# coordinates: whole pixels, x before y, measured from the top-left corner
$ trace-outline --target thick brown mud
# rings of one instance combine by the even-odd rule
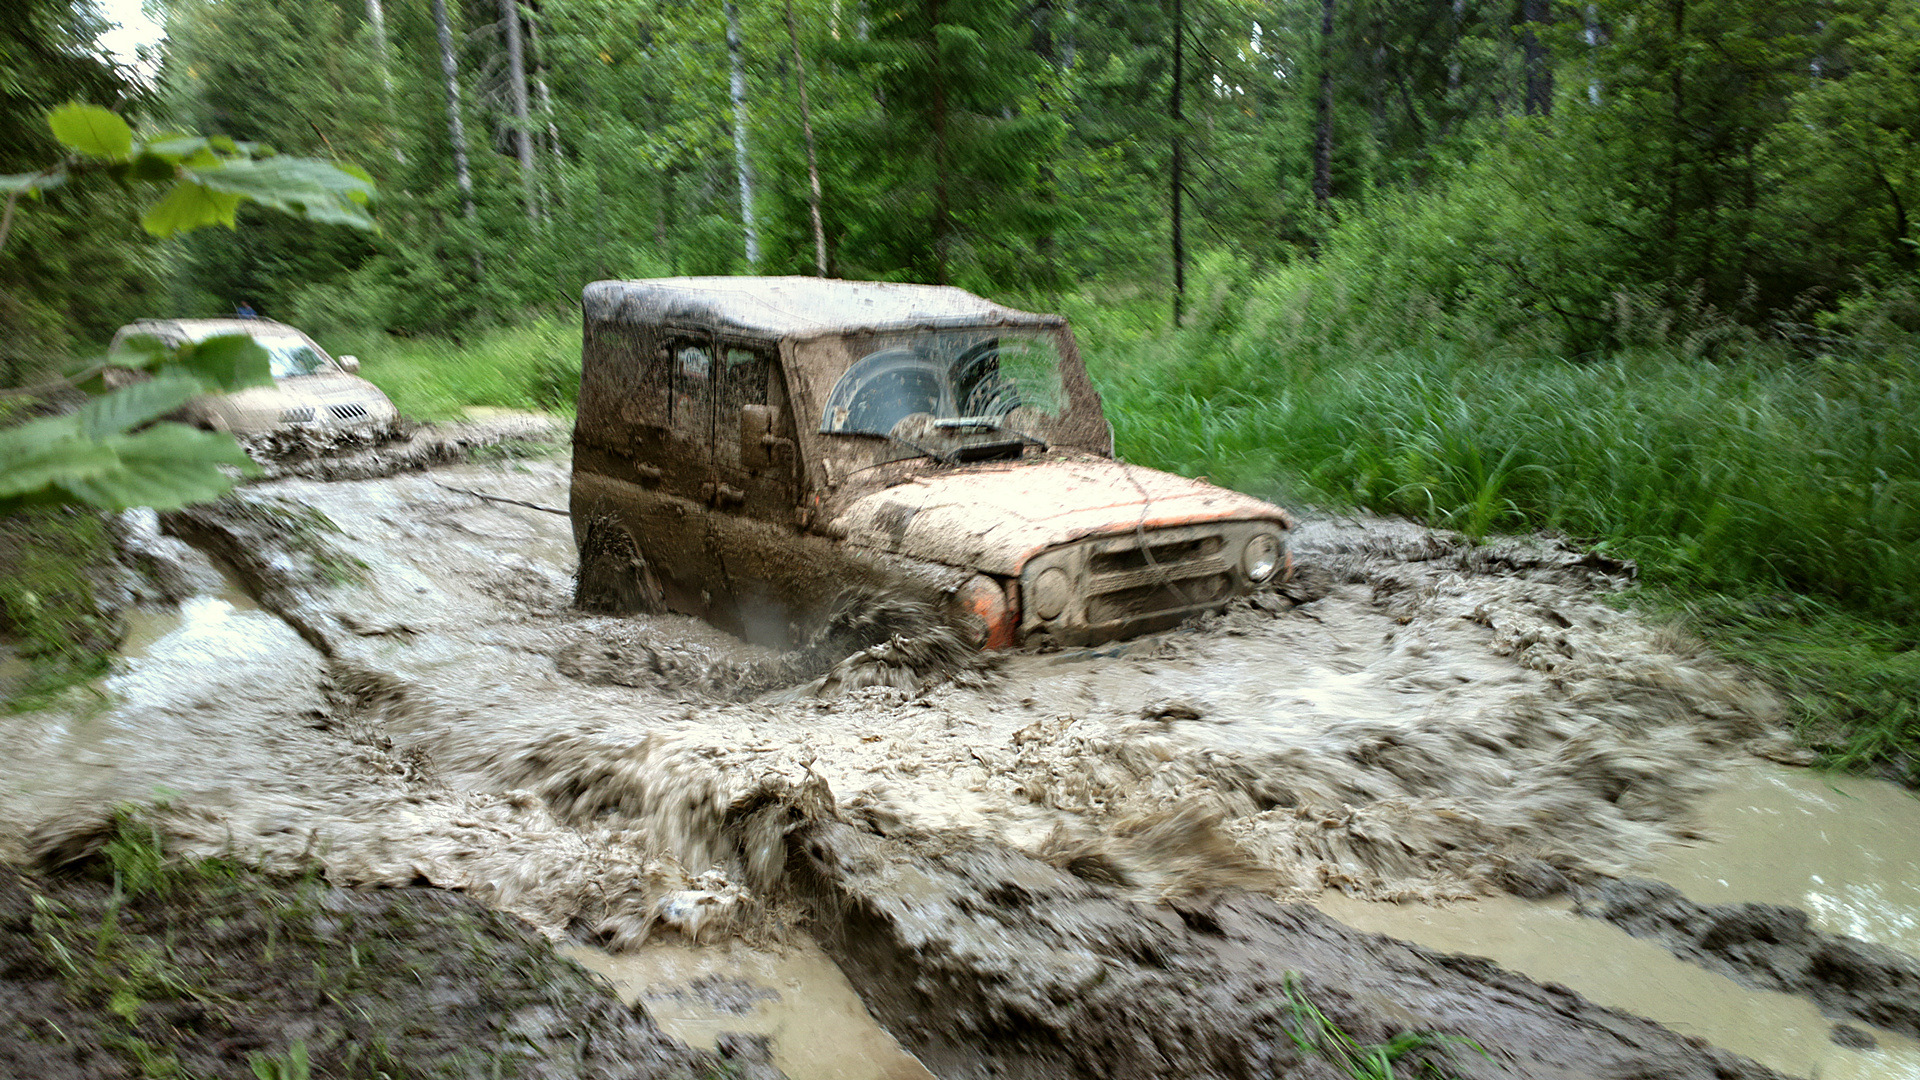
[[[1410,1031],[1429,1036],[1430,1045],[1398,1063],[1405,1076],[1424,1066],[1458,1077],[1562,1077],[1763,1078],[1781,1074],[1634,1016],[1593,1005],[1561,987],[1538,984],[1481,960],[1454,957],[1347,929],[1308,907],[1241,893],[1142,906],[999,845],[942,837],[884,838],[848,825],[822,823],[793,837],[794,886],[829,931],[824,940],[875,1012],[937,1075],[1036,1077],[1323,1077],[1340,1075],[1290,1034],[1305,1031],[1295,1000],[1308,1000],[1359,1044],[1382,1045]]]
[[[1609,606],[1629,569],[1544,540],[1478,545],[1395,522],[1319,522],[1299,530],[1296,553],[1314,586],[1153,639],[1093,652],[1017,655],[982,665],[884,642],[857,664],[751,648],[686,618],[593,618],[571,610],[573,551],[564,506],[566,462],[532,460],[338,483],[283,479],[164,521],[165,531],[217,556],[258,606],[204,604],[87,696],[0,731],[0,845],[14,857],[49,848],[117,802],[147,803],[177,849],[290,870],[317,865],[337,884],[441,886],[521,917],[545,933],[619,952],[649,942],[777,938],[798,919],[814,926],[875,1010],[943,1076],[984,1065],[1127,1075],[1314,1073],[1281,1031],[1287,971],[1336,1020],[1371,1038],[1421,1027],[1478,1041],[1495,1056],[1450,1054],[1461,1075],[1624,1075],[1664,1056],[1704,1075],[1769,1075],[1498,970],[1355,934],[1279,901],[1323,892],[1416,901],[1504,892],[1543,897],[1629,873],[1695,830],[1692,811],[1728,762],[1779,749],[1776,701],[1697,645]],[[995,924],[979,946],[943,953],[913,926]],[[1149,1048],[1151,1029],[1192,1034],[1193,1049]],[[912,1017],[882,1004],[920,997]],[[1224,888],[1267,899],[1215,900]]]

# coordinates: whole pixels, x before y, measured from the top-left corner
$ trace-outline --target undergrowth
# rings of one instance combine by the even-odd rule
[[[383,336],[343,334],[334,341],[340,351],[357,352],[362,362],[361,374],[385,392],[403,415],[422,420],[458,420],[469,406],[520,408],[569,413],[577,400],[581,352],[580,325],[544,318],[516,326],[487,330],[463,341],[426,337],[407,339]]]
[[[99,513],[51,508],[0,516],[0,587],[0,680],[0,700],[8,713],[43,706],[65,689],[104,673],[120,629],[116,620],[101,613],[96,604],[93,578],[113,557],[112,546]]]

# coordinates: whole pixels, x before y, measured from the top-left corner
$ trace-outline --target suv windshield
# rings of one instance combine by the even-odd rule
[[[844,373],[829,395],[820,430],[825,433],[915,437],[935,430],[959,433],[976,430],[1018,436],[1029,423],[1057,418],[1064,406],[1058,355],[1052,337],[1001,329],[893,334],[872,342],[869,350]]]
[[[302,339],[287,337],[255,337],[256,342],[269,352],[272,377],[278,378],[313,375],[328,369],[328,364],[312,345]]]

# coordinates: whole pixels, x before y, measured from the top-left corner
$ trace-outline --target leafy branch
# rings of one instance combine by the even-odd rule
[[[18,201],[24,196],[36,197],[81,175],[100,172],[120,182],[156,182],[170,185],[162,197],[145,211],[140,221],[150,234],[162,238],[213,224],[233,226],[239,206],[247,200],[317,222],[374,228],[366,209],[374,190],[369,174],[355,165],[280,155],[262,144],[237,142],[227,137],[167,133],[151,139],[137,139],[126,121],[106,108],[72,102],[48,113],[49,128],[68,152],[65,158],[37,172],[0,176],[0,190],[6,193],[5,209],[0,214],[0,250],[4,250]]]
[[[239,476],[259,471],[230,434],[203,431],[163,419],[201,393],[233,391],[272,383],[268,354],[246,335],[227,335],[173,348],[148,335],[129,339],[106,363],[148,374],[141,382],[100,392],[76,411],[0,428],[0,515],[43,504],[79,504],[107,510],[146,505],[165,510],[221,496]],[[250,202],[318,222],[374,228],[366,209],[374,190],[368,175],[355,166],[279,155],[263,145],[179,133],[139,140],[123,118],[104,108],[74,102],[48,113],[49,129],[67,150],[66,157],[36,172],[0,176],[6,206],[0,212],[0,251],[4,251],[18,204],[83,175],[103,174],[120,183],[147,182],[169,185],[140,218],[147,231],[158,238],[214,224],[233,225],[240,205]],[[55,384],[68,387],[101,384],[102,364]]]

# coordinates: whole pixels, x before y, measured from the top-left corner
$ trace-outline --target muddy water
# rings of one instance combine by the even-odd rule
[[[1373,903],[1328,892],[1316,904],[1347,924],[1449,951],[1484,956],[1536,978],[1563,983],[1595,1001],[1644,1015],[1789,1073],[1850,1080],[1920,1080],[1920,1043],[1877,1030],[1878,1048],[1866,1051],[1843,1048],[1829,1039],[1834,1022],[1801,997],[1751,989],[1680,960],[1654,941],[1634,939],[1607,922],[1575,915],[1570,903],[1491,898],[1436,906]],[[1920,951],[1913,926],[1920,913],[1920,802],[1893,784],[1757,763],[1731,771],[1724,786],[1701,802],[1701,841],[1668,849],[1645,869],[1649,875],[1671,883],[1702,903],[1757,902],[1789,904],[1812,912],[1820,929],[1870,939],[1911,952]]]
[[[1106,655],[1012,656],[989,678],[741,702],[725,683],[779,660],[687,619],[588,619],[569,610],[573,553],[567,518],[472,493],[556,508],[566,504],[566,462],[537,461],[332,483],[286,480],[247,489],[248,509],[197,519],[197,541],[221,548],[262,608],[203,597],[109,684],[104,698],[35,715],[0,733],[0,843],[8,854],[79,829],[114,803],[167,801],[161,822],[183,851],[239,851],[272,867],[319,863],[336,882],[457,887],[558,937],[595,939],[616,954],[693,938],[713,943],[756,921],[788,820],[836,814],[883,831],[955,829],[1002,838],[1153,898],[1223,883],[1306,897],[1332,885],[1356,895],[1421,900],[1486,895],[1525,879],[1634,870],[1695,829],[1693,810],[1778,716],[1774,701],[1688,643],[1607,606],[1617,570],[1548,544],[1473,546],[1392,522],[1325,523],[1302,531],[1298,552],[1334,582],[1328,595],[1289,612],[1247,609]],[[631,686],[571,678],[560,658],[596,654],[639,660]],[[310,508],[327,527],[288,527]]]
[[[799,939],[777,950],[752,948],[739,943],[697,948],[682,944],[655,944],[618,955],[579,945],[562,950],[566,955],[608,978],[624,1003],[642,1004],[665,1032],[698,1049],[712,1049],[723,1034],[735,1032],[770,1038],[771,1059],[791,1080],[932,1080],[932,1075],[874,1020],[838,968],[814,944]]]
[[[1808,910],[1819,930],[1871,940],[1920,956],[1920,803],[1909,790],[1875,780],[1796,769],[1757,767],[1743,771],[1701,805],[1709,843],[1674,849],[1649,867],[1650,874],[1676,886],[1691,899],[1703,903],[1758,902],[1790,905]]]

